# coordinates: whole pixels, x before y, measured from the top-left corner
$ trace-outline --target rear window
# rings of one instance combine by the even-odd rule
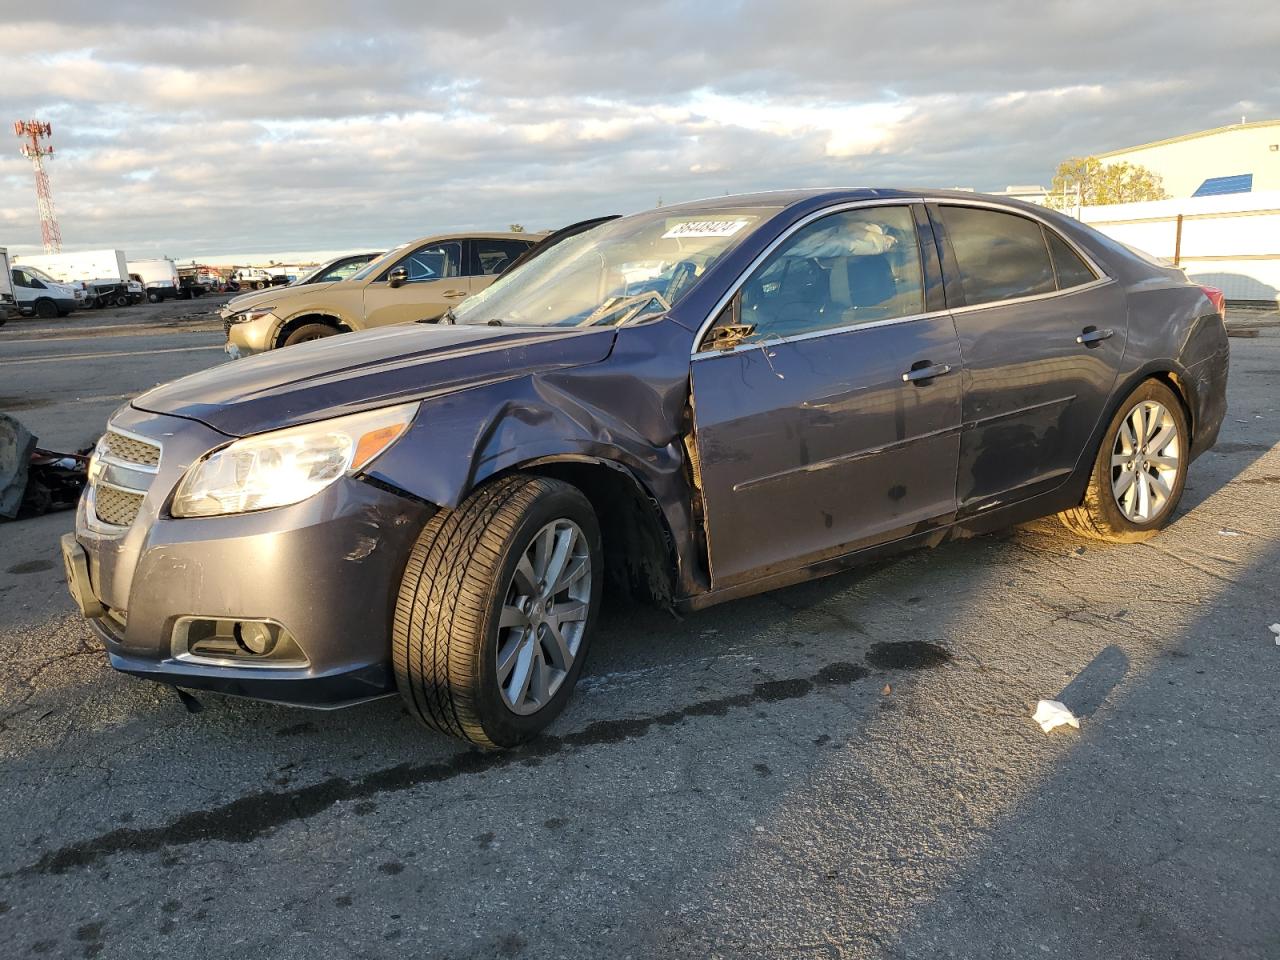
[[[966,304],[976,305],[1053,292],[1057,287],[1049,250],[1039,223],[1017,215],[981,208],[941,206],[941,216],[960,271]]]
[[[1063,290],[1092,282],[1097,278],[1092,270],[1070,246],[1066,241],[1052,230],[1045,229],[1058,284],[1058,289]]]

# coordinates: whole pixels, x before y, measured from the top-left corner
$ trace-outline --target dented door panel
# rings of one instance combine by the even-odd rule
[[[803,566],[947,523],[954,514],[961,403],[960,356],[950,316],[940,315],[698,357],[692,364],[696,433],[706,505],[713,589],[717,589]],[[903,375],[924,362],[951,370],[932,379],[905,381]]]

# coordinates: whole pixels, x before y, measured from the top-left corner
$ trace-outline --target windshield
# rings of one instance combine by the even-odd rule
[[[412,241],[394,249],[384,256],[376,257],[359,271],[346,278],[347,280],[356,281],[364,280],[376,273],[381,265],[409,250],[413,245]]]
[[[32,266],[23,264],[22,267],[29,275],[48,283],[61,284],[64,282],[57,280],[39,268]]]
[[[714,262],[780,207],[752,207],[692,213],[659,210],[616,220],[564,240],[458,306],[453,313],[457,323],[475,324],[492,323],[543,326],[619,325],[664,312],[680,301]]]
[[[378,259],[381,255],[375,254],[366,257],[340,258],[321,265],[306,273],[290,283],[291,286],[307,285],[312,283],[327,282],[334,282],[349,279],[360,269],[372,261]]]

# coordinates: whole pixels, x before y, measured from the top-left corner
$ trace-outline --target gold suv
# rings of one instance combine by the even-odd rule
[[[463,235],[447,234],[423,237],[385,254],[346,279],[335,282],[271,288],[246,298],[241,296],[222,310],[228,354],[235,358],[314,339],[389,324],[435,319],[470,295],[484,289],[520,255],[542,238],[542,234],[494,232]]]

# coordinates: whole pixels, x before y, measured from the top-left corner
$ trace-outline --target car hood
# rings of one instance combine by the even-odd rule
[[[192,418],[230,436],[244,436],[541,372],[600,361],[609,355],[614,339],[614,328],[537,328],[406,324],[308,342],[224,364],[157,387],[135,399],[132,405],[141,411]]]
[[[325,283],[317,283],[302,285],[293,284],[271,287],[237,296],[228,301],[222,309],[224,315],[241,312],[254,306],[271,306],[285,298],[291,298],[301,291],[305,291],[309,295],[325,290],[334,285],[338,281],[332,281]]]

